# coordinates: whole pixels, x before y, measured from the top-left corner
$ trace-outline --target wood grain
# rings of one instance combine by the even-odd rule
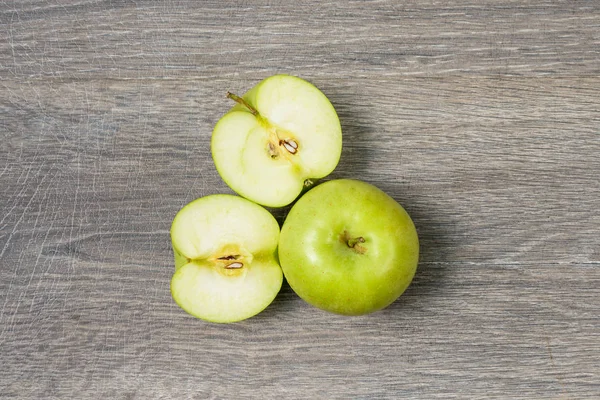
[[[366,1],[332,2],[122,1],[48,1],[0,2],[0,348],[0,398],[43,399],[252,398],[577,399],[600,398],[600,88],[600,7],[595,1]],[[234,325],[213,325],[189,317],[172,302],[168,288],[173,265],[168,232],[172,218],[181,206],[201,195],[231,192],[218,175],[211,161],[209,143],[213,125],[229,106],[225,91],[243,92],[263,78],[277,72],[293,73],[312,81],[330,97],[341,118],[345,144],[340,164],[330,178],[353,177],[377,184],[407,208],[419,229],[422,256],[414,283],[398,301],[382,312],[355,318],[330,315],[305,305],[286,284],[273,304],[257,317]],[[281,223],[288,209],[271,210]]]

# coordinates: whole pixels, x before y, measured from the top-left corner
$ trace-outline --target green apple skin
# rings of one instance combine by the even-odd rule
[[[300,194],[306,182],[320,179],[331,173],[339,162],[342,146],[341,126],[336,111],[325,95],[312,84],[298,77],[287,75],[274,75],[260,82],[240,98],[229,94],[238,103],[218,121],[212,133],[211,150],[216,169],[224,181],[238,194],[259,204],[270,207],[283,207],[294,201]]]
[[[223,323],[237,322],[258,314],[272,302],[281,288],[283,277],[277,258],[277,248],[279,237],[279,224],[269,212],[255,203],[237,196],[227,195],[209,195],[193,201],[181,209],[174,219],[170,230],[175,262],[175,272],[171,280],[171,293],[174,300],[183,310],[196,317],[210,322]]]
[[[321,309],[342,315],[363,315],[385,308],[397,299],[408,287],[416,271],[419,254],[419,244],[417,232],[409,215],[395,200],[373,185],[357,180],[340,179],[326,182],[313,188],[298,200],[291,209],[282,227],[279,246],[279,259],[285,277],[292,288],[302,299]]]

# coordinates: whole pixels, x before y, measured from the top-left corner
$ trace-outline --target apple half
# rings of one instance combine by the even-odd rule
[[[337,165],[341,155],[342,137],[340,122],[334,107],[323,93],[309,82],[297,77],[286,75],[276,75],[263,80],[241,98],[228,92],[228,97],[238,103],[217,122],[212,135],[211,149],[216,168],[223,179],[235,192],[252,201],[270,207],[281,207],[289,204],[296,199],[306,185],[331,173]]]
[[[278,223],[270,213],[260,206],[240,197],[231,195],[210,195],[193,201],[181,209],[174,218],[171,229],[171,235],[176,270],[171,281],[171,294],[176,303],[189,314],[208,321],[222,323],[236,322],[251,317],[265,309],[273,300],[281,288],[283,277],[276,255],[280,231]]]

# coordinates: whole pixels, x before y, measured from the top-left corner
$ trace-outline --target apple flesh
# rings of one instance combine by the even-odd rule
[[[310,190],[294,204],[282,227],[279,246],[279,258],[285,277],[292,288],[302,299],[319,308],[335,313],[347,315],[362,315],[385,308],[397,299],[409,285],[415,273],[418,262],[419,244],[416,229],[408,213],[393,199],[375,186],[356,180],[341,179],[326,182]]]
[[[225,323],[243,320],[260,312],[271,303],[281,288],[283,276],[276,255],[279,236],[279,225],[269,212],[255,203],[233,195],[210,195],[196,200],[183,207],[174,218],[171,229],[172,246],[174,251],[176,271],[171,280],[171,296],[180,307],[193,316],[213,322]]]
[[[340,122],[333,107],[325,95],[309,82],[297,77],[285,75],[276,75],[263,80],[242,97],[228,93],[229,97],[238,103],[219,120],[214,129],[211,141],[212,156],[217,170],[225,182],[238,194],[259,204],[271,207],[281,207],[289,204],[296,199],[308,182],[324,177],[333,171],[337,165],[341,154],[342,138]]]

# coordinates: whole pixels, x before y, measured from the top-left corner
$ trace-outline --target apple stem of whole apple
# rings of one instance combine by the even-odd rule
[[[347,241],[347,245],[352,248],[356,248],[354,247],[359,243],[364,243],[365,241],[366,240],[362,237],[358,237],[356,238],[352,238]]]
[[[227,92],[227,97],[240,104],[247,108],[253,115],[258,116],[259,114],[257,110],[249,104],[242,98],[230,92]]]
[[[364,254],[367,250],[366,248],[360,245],[360,243],[365,243],[365,239],[362,237],[358,237],[352,238],[348,232],[349,231],[344,231],[342,235],[340,235],[340,239],[342,243],[344,243],[350,248],[356,252],[360,254]]]

